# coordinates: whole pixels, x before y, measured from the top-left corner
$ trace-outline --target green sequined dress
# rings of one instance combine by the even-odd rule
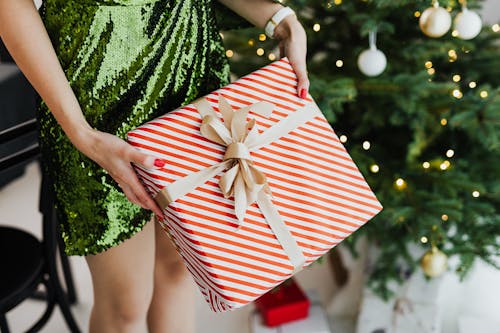
[[[214,4],[211,0],[44,0],[40,13],[62,66],[87,120],[92,127],[125,138],[127,132],[141,124],[191,101],[229,83],[229,67],[216,19]],[[39,134],[44,171],[52,180],[66,253],[70,255],[85,255],[98,253],[118,244],[142,229],[146,222],[150,220],[152,213],[129,202],[115,182],[104,170],[73,147],[42,100],[38,104]]]

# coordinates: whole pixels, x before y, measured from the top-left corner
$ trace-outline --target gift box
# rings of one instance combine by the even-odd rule
[[[265,324],[270,327],[279,325],[296,320],[306,318],[309,312],[310,302],[302,290],[293,279],[289,279],[278,287],[268,292],[256,300],[255,304],[261,315]]]
[[[162,170],[148,169],[136,165],[136,170],[145,187],[163,209],[165,218],[159,221],[176,246],[204,296],[214,311],[225,311],[243,306],[259,297],[314,261],[360,227],[381,210],[380,204],[311,96],[301,100],[296,94],[297,78],[287,58],[282,58],[213,92],[147,123],[128,133],[128,140],[134,147],[168,162]]]
[[[356,333],[364,333],[382,332],[389,333],[437,333],[441,331],[443,300],[443,277],[435,278],[427,280],[421,270],[416,270],[403,285],[394,288],[395,296],[386,301],[367,288],[363,291],[363,298],[358,319]]]

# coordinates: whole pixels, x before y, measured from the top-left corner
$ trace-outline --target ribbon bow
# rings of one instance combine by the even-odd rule
[[[209,140],[225,146],[226,150],[222,161],[213,165],[179,179],[165,187],[154,198],[162,209],[193,190],[218,174],[224,171],[219,181],[219,186],[225,198],[234,196],[235,208],[235,214],[241,226],[248,206],[256,202],[274,234],[288,256],[296,272],[305,264],[306,259],[268,195],[270,191],[265,174],[255,167],[251,158],[250,151],[258,149],[269,144],[322,113],[314,102],[308,104],[292,113],[260,134],[254,118],[247,121],[248,111],[258,114],[268,118],[275,107],[271,102],[261,101],[234,111],[225,98],[220,94],[219,99],[219,110],[223,118],[223,122],[204,97],[193,102],[202,117],[201,134]]]
[[[206,100],[199,100],[197,107],[205,112],[200,130],[201,134],[208,139],[227,147],[223,160],[228,169],[223,173],[219,181],[219,186],[225,198],[234,196],[235,210],[239,223],[243,221],[248,206],[255,202],[260,191],[270,192],[266,176],[254,166],[249,150],[257,143],[259,133],[254,119],[252,117],[247,123],[247,115],[250,110],[265,117],[269,117],[274,107],[272,103],[262,101],[234,111],[224,97],[220,95],[219,102],[219,112],[223,115],[224,124],[215,113]]]

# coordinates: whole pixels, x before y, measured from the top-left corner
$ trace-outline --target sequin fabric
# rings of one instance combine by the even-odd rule
[[[141,124],[174,109],[229,83],[229,67],[217,25],[212,0],[44,0],[40,13],[62,66],[87,120],[92,127],[125,138],[127,132]],[[112,178],[98,165],[74,148],[44,103],[40,101],[38,105],[39,132],[43,169],[52,179],[65,250],[68,255],[81,255],[96,254],[120,243],[139,231],[151,217],[152,213],[129,202]]]

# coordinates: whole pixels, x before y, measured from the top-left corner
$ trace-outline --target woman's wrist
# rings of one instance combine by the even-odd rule
[[[282,20],[274,29],[274,38],[278,40],[283,40],[287,38],[292,37],[298,34],[305,33],[305,32],[302,26],[295,15],[289,15]]]
[[[92,154],[92,152],[98,141],[98,131],[94,129],[86,123],[73,128],[67,135],[69,139],[76,148],[83,153],[88,156]]]

